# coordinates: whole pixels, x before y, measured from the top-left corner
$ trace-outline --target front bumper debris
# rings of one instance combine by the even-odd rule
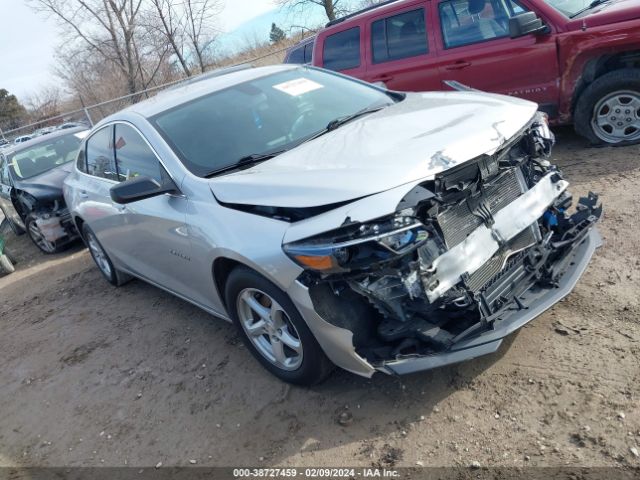
[[[499,318],[495,319],[486,331],[476,336],[456,342],[448,351],[434,355],[401,359],[380,364],[375,368],[386,373],[401,375],[435,368],[468,360],[497,351],[505,337],[522,327],[560,301],[571,292],[586,269],[596,249],[601,246],[602,242],[600,235],[596,228],[592,228],[585,232],[585,238],[571,251],[567,255],[565,259],[569,267],[557,281],[557,285],[544,287],[535,286],[524,292],[518,297],[521,305],[514,304],[506,309]]]

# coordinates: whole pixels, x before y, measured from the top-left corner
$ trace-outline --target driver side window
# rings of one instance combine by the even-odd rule
[[[153,151],[146,142],[134,128],[128,125],[118,123],[115,127],[115,151],[116,163],[119,180],[123,181],[140,176],[147,176],[163,184],[164,178],[166,174],[158,159]]]
[[[514,0],[450,0],[439,3],[439,12],[441,27],[445,48],[452,48],[486,41],[509,36],[509,19],[528,11]]]

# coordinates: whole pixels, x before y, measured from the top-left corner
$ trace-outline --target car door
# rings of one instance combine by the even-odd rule
[[[6,217],[15,233],[21,232],[25,230],[25,226],[14,206],[11,197],[13,187],[9,171],[9,166],[7,158],[2,154],[0,154],[0,208],[4,217]]]
[[[433,65],[436,55],[435,48],[430,48],[433,44],[429,22],[426,2],[418,2],[387,14],[374,17],[367,23],[369,43],[366,57],[367,61],[366,80],[393,90],[407,91],[442,90],[438,68]]]
[[[439,30],[436,36],[436,45],[439,51],[437,63],[442,80],[455,80],[472,87],[485,91],[512,95],[531,100],[540,104],[552,114],[559,100],[558,65],[555,42],[552,36],[543,33],[527,35],[512,39],[509,35],[509,18],[529,11],[524,5],[514,0],[442,0],[433,3],[432,8]]]
[[[363,30],[358,24],[357,26],[348,26],[341,30],[326,36],[323,41],[317,42],[319,46],[320,51],[313,53],[315,65],[319,63],[323,68],[332,70],[361,79],[364,79],[366,75],[366,65],[363,60],[364,40],[362,36]],[[321,58],[315,58],[316,54]]]
[[[174,292],[200,303],[202,299],[194,298],[190,270],[196,259],[191,259],[191,244],[185,222],[188,203],[186,197],[180,194],[164,194],[122,205],[111,202],[114,213],[108,224],[108,230],[102,235],[105,240],[104,247],[110,252],[130,271]],[[150,145],[138,130],[128,123],[115,123],[114,142],[115,164],[118,182],[125,181],[139,176],[148,176],[163,185],[168,180],[173,181],[179,188],[179,182],[171,177]]]

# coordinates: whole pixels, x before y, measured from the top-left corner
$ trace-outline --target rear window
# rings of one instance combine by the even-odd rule
[[[305,63],[304,54],[305,47],[301,46],[291,51],[286,59],[285,63],[290,64],[300,64]]]
[[[325,40],[323,52],[323,67],[329,69],[339,71],[355,68],[360,66],[360,27],[356,27],[328,36]]]
[[[428,48],[424,8],[407,12],[373,22],[372,27],[372,48],[373,62],[378,63],[421,55],[428,53]]]

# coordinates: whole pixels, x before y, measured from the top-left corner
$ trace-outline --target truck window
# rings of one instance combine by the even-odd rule
[[[323,67],[329,69],[337,71],[345,70],[358,67],[360,66],[360,27],[353,28],[330,35],[325,39],[323,51]]]
[[[446,49],[486,41],[509,36],[509,18],[529,11],[513,0],[449,0],[439,3],[439,13],[443,38]]]
[[[312,54],[314,45],[313,42],[306,44],[304,48],[304,64],[308,64],[312,63]]]
[[[412,11],[406,12],[373,22],[371,28],[372,55],[374,63],[378,63],[420,55],[428,53],[428,47],[425,23],[425,15],[423,7]]]
[[[301,46],[291,51],[286,60],[285,63],[290,64],[301,64],[305,63],[304,54],[305,46]]]

